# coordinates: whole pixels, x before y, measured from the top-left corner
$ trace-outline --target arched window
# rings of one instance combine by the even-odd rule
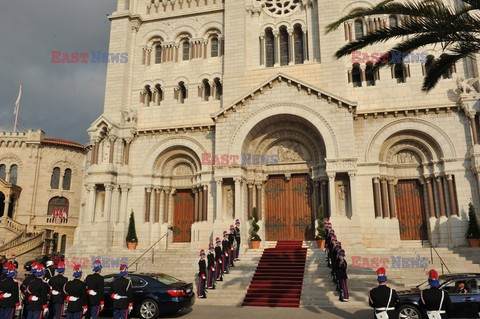
[[[355,35],[355,39],[357,39],[357,40],[363,37],[364,35],[364,24],[362,20],[358,19],[354,21]]]
[[[63,197],[54,197],[52,198],[51,198],[48,204],[48,208],[47,215],[50,216],[55,219],[59,219],[63,221],[67,219],[68,218],[69,206],[69,202],[67,198]]]
[[[362,79],[360,66],[358,63],[354,63],[352,67],[352,78],[353,86],[356,87],[361,87],[362,85]]]
[[[184,103],[184,101],[188,96],[188,92],[184,82],[182,81],[183,82],[179,82],[177,90],[175,91],[176,97],[181,103]]]
[[[425,73],[424,71],[424,76],[426,76],[430,70],[433,63],[435,59],[433,55],[428,55],[426,59],[426,63],[425,63],[424,67]]]
[[[155,97],[156,101],[156,105],[158,105],[159,106],[163,100],[163,91],[160,84],[156,84],[155,87],[155,91],[156,95]]]
[[[223,94],[223,87],[221,82],[219,78],[215,78],[214,80],[215,92],[215,98],[216,100],[220,100]]]
[[[59,167],[55,167],[53,170],[51,177],[51,186],[50,184],[51,189],[59,189],[60,173],[60,169]]]
[[[280,65],[284,66],[289,64],[289,36],[286,27],[281,27],[280,30],[279,34],[280,50]]]
[[[187,61],[190,60],[190,43],[188,39],[184,39],[182,43],[182,57],[183,61]]]
[[[389,18],[389,24],[390,28],[394,28],[398,26],[398,20],[397,16],[393,15],[390,15]]]
[[[394,77],[397,81],[397,83],[405,83],[406,79],[405,72],[403,64],[399,63],[396,63],[394,69]]]
[[[219,40],[217,36],[215,36],[211,38],[211,57],[218,57],[219,55]]]
[[[275,62],[275,57],[274,42],[275,40],[272,29],[270,29],[270,28],[266,30],[265,35],[265,49],[266,63],[266,67],[273,67]]]
[[[8,208],[8,212],[7,213],[8,217],[13,219],[16,207],[16,198],[13,194],[10,199],[10,203]]]
[[[70,190],[71,184],[72,170],[68,168],[67,168],[64,173],[63,184],[62,186],[63,190]]]
[[[204,101],[208,101],[211,94],[211,87],[209,83],[208,79],[204,79],[202,82],[203,86],[203,91],[202,93]]]
[[[156,64],[160,64],[162,61],[162,45],[161,43],[157,43],[155,47],[155,62]]]
[[[66,243],[67,237],[66,235],[62,235],[61,238],[60,248],[60,252],[61,254],[65,254],[66,248]]]
[[[4,180],[6,183],[6,166],[5,164],[1,164],[0,167],[0,179]]]
[[[9,183],[13,185],[15,185],[17,184],[18,174],[18,166],[14,164],[10,168],[10,174]]]
[[[375,72],[373,68],[373,63],[371,62],[369,62],[366,64],[365,75],[367,86],[375,86]]]
[[[442,74],[442,78],[445,79],[450,79],[452,78],[452,74],[454,70],[454,67],[453,66],[445,70]],[[442,57],[445,55],[443,54],[440,56]]]
[[[144,90],[145,96],[145,106],[149,107],[151,103],[153,98],[153,94],[149,85],[148,85],[146,86],[145,87],[145,92]]]
[[[296,25],[294,28],[294,50],[295,64],[303,64],[305,59],[304,49],[303,44],[303,38],[304,36],[303,31],[300,25]]]

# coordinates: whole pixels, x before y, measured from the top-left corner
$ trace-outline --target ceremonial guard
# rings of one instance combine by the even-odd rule
[[[57,270],[57,274],[51,278],[49,282],[50,288],[50,295],[51,293],[49,312],[49,318],[62,319],[63,316],[65,297],[64,287],[68,280],[64,275],[65,270],[65,266],[64,262],[59,262]]]
[[[124,264],[120,266],[120,270],[118,278],[114,281],[113,286],[113,292],[111,296],[113,300],[113,311],[114,319],[127,319],[129,315],[133,309],[133,296],[132,283],[130,279],[128,279],[128,266]]]
[[[348,280],[347,271],[347,262],[345,258],[345,250],[342,249],[338,252],[337,257],[336,268],[337,290],[340,295],[339,300],[344,302],[348,302],[349,300],[349,294],[347,284],[347,278]]]
[[[219,237],[216,238],[215,254],[216,266],[215,277],[217,281],[223,281],[223,275],[224,269],[222,249],[221,245],[221,241]]]
[[[333,279],[333,282],[336,282],[336,268],[337,254],[338,252],[341,248],[341,242],[337,241],[337,239],[336,238],[332,238],[333,247],[332,248],[330,253],[331,269],[331,275]]]
[[[66,298],[67,307],[66,312],[66,319],[80,319],[82,315],[86,313],[88,309],[87,291],[86,284],[81,280],[82,272],[80,265],[74,265],[73,274],[74,279],[69,281],[65,284],[64,291],[67,297]]]
[[[36,277],[35,275],[38,263],[36,262],[31,263],[33,264],[26,264],[24,268],[27,272],[25,276],[25,278],[20,286],[20,289],[23,295],[23,305],[22,303],[23,311],[23,318],[25,319],[28,317],[29,307],[29,299],[30,295],[28,292],[28,287],[30,284]]]
[[[229,272],[229,258],[230,250],[229,246],[228,235],[227,231],[224,231],[223,234],[222,246],[223,252],[223,257],[224,261],[223,264],[224,270],[224,274],[228,274]]]
[[[46,263],[45,276],[45,280],[48,284],[48,282],[55,274],[55,269],[53,268],[54,262],[52,260],[48,260]]]
[[[377,275],[377,281],[379,282],[379,286],[370,290],[369,295],[369,305],[374,308],[375,319],[397,319],[395,308],[400,302],[396,291],[386,285],[387,281],[386,273],[385,269],[382,267],[376,271]]]
[[[88,302],[89,309],[86,318],[97,319],[104,306],[104,279],[101,274],[102,266],[101,262],[98,259],[93,262],[93,274],[88,275],[85,280],[87,286]]]
[[[326,238],[326,256],[327,266],[331,268],[331,264],[330,255],[333,248],[333,243],[334,239],[336,242],[336,236],[333,229],[331,229],[329,230],[329,234]]]
[[[207,265],[207,288],[210,289],[215,289],[215,253],[214,255],[215,249],[213,243],[209,243],[209,251],[207,257],[208,264]]]
[[[230,225],[230,232],[228,235],[228,243],[230,251],[229,252],[229,267],[235,267],[234,263],[235,249],[234,245],[235,241],[235,233],[234,235],[235,229],[233,225]]]
[[[14,253],[11,258],[11,262],[15,267],[16,270],[18,270],[19,265],[17,261],[16,260],[16,256]]]
[[[198,277],[197,294],[198,298],[206,298],[206,291],[205,291],[207,267],[205,259],[205,251],[202,249],[200,252],[200,259],[198,263],[199,269]]]
[[[431,288],[424,290],[420,291],[420,299],[419,304],[422,309],[425,310],[429,319],[443,319],[448,318],[447,312],[453,311],[453,308],[450,297],[447,291],[439,289],[438,273],[433,269],[429,271],[429,275],[428,282]]]
[[[238,261],[239,259],[240,247],[241,242],[240,225],[241,224],[239,219],[236,219],[235,222],[235,228],[234,232],[236,244],[235,259],[234,257],[235,261]]]
[[[42,264],[38,264],[36,268],[35,274],[35,278],[31,281],[27,288],[29,296],[28,298],[29,302],[28,319],[41,319],[47,315],[48,311],[48,300],[49,288],[48,284],[44,281],[45,269]]]
[[[18,283],[16,279],[17,271],[14,264],[10,264],[6,274],[6,278],[0,284],[0,319],[12,319],[16,308],[21,309],[19,298],[19,287]]]
[[[0,281],[2,281],[6,279],[7,278],[7,274],[9,270],[10,266],[11,265],[12,265],[8,260],[7,262],[3,264],[2,270],[2,274],[0,276]]]

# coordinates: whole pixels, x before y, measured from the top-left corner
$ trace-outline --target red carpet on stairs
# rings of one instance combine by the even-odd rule
[[[302,248],[302,241],[278,241],[275,248],[265,249],[257,267],[242,305],[247,306],[270,307],[299,307],[307,252],[307,248]]]

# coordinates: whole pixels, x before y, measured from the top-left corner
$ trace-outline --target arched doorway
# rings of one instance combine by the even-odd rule
[[[8,210],[7,214],[9,218],[13,219],[13,218],[14,215],[17,202],[16,204],[16,197],[13,195],[11,195],[10,202],[8,209]]]
[[[0,216],[1,218],[4,214],[5,204],[5,194],[1,192],[0,193]]]
[[[326,206],[326,196],[320,196],[318,188],[314,187],[313,178],[325,177],[325,159],[326,153],[323,138],[315,127],[305,119],[294,115],[277,115],[266,119],[255,125],[245,139],[242,148],[242,164],[246,165],[247,173],[258,177],[260,175],[263,180],[263,204],[261,209],[264,213],[265,233],[266,240],[312,240],[315,234],[315,214],[320,204]],[[322,198],[323,202],[318,199]]]

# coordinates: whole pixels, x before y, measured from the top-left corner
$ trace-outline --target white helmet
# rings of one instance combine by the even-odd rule
[[[50,260],[46,262],[46,267],[49,267],[53,265],[54,263],[54,262]]]

